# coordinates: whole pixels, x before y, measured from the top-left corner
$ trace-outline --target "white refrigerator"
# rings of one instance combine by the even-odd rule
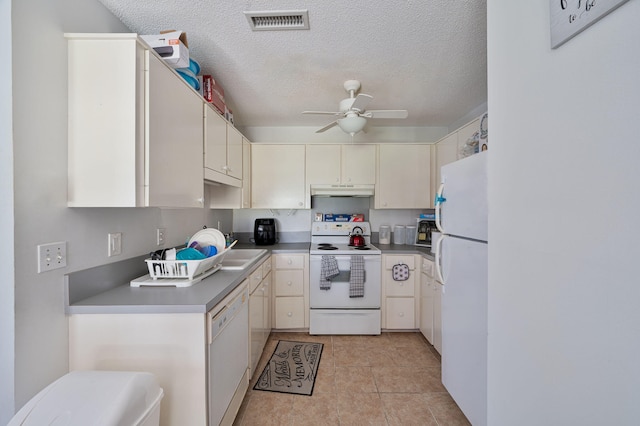
[[[443,283],[442,298],[442,381],[445,387],[469,420],[475,426],[487,425],[487,328],[488,244],[487,151],[476,154],[442,167],[441,172],[442,181],[436,199],[436,223],[442,234],[436,245],[436,270]]]

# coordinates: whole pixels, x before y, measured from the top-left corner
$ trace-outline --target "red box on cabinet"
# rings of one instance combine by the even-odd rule
[[[211,75],[203,75],[203,97],[206,102],[212,103],[217,110],[224,116],[226,107],[224,97],[224,91],[222,87],[218,84],[216,82]]]

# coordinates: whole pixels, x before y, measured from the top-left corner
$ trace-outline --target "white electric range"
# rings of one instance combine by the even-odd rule
[[[371,244],[371,228],[369,222],[314,222],[312,226],[310,254],[310,334],[380,334],[381,324],[380,306],[381,302],[381,251]],[[322,269],[331,261],[339,273],[325,282]],[[357,246],[349,245],[351,233],[361,235],[364,239],[364,245]],[[355,276],[359,276],[362,281],[353,280],[352,269],[359,269]],[[360,291],[353,292],[354,287],[359,285]]]

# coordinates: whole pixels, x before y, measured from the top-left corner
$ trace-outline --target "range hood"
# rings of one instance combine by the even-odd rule
[[[374,196],[374,185],[311,185],[310,189],[311,193],[311,196],[322,197],[369,197]]]

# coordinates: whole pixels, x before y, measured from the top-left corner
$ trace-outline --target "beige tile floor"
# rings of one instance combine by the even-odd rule
[[[234,426],[265,425],[470,425],[467,420],[441,383],[440,366],[440,356],[420,333],[384,333],[379,336],[311,336],[305,333],[272,333],[266,346],[237,417]],[[312,397],[252,390],[253,385],[274,350],[278,340],[311,341],[323,343],[324,346]]]

